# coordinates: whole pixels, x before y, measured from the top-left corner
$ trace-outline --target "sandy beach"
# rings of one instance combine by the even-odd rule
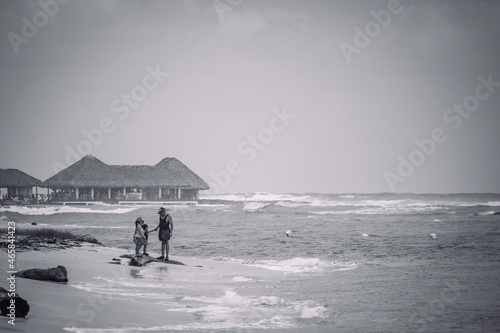
[[[121,258],[122,264],[111,264],[112,259],[124,254],[132,254],[123,249],[111,248],[93,244],[86,244],[81,247],[75,247],[63,250],[37,251],[27,251],[16,254],[16,271],[32,268],[47,268],[62,265],[68,270],[68,283],[58,283],[20,278],[16,278],[16,292],[30,304],[30,311],[26,318],[15,318],[15,325],[9,324],[9,318],[4,316],[0,323],[0,331],[5,332],[89,332],[97,331],[130,332],[141,331],[146,328],[160,331],[166,325],[180,329],[196,321],[196,314],[177,310],[164,302],[153,300],[147,295],[130,297],[121,293],[105,292],[96,292],[91,289],[96,280],[102,281],[117,279],[124,282],[137,283],[137,279],[145,267],[128,266],[129,259]],[[216,276],[233,275],[237,272],[248,276],[265,274],[270,278],[277,278],[279,274],[256,268],[234,263],[200,260],[189,258],[173,257],[173,259],[183,262],[185,266],[154,262],[148,263],[147,266],[168,271],[168,283],[178,286],[185,281],[202,283]],[[3,273],[8,271],[6,259],[0,265]],[[8,289],[7,281],[3,278],[0,286]]]

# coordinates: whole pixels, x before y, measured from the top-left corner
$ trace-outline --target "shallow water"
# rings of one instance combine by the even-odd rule
[[[168,268],[153,266],[138,268],[132,276],[106,281],[96,279],[92,285],[77,287],[100,292],[111,292],[115,298],[145,298],[172,306],[177,311],[194,313],[198,320],[188,327],[168,326],[158,328],[158,332],[168,330],[258,331],[264,329],[291,332],[405,332],[493,332],[500,326],[500,214],[500,195],[486,194],[427,195],[365,194],[255,194],[206,196],[197,206],[168,206],[175,223],[174,237],[171,241],[171,257],[193,257],[222,262],[237,262],[267,271],[277,272],[279,277],[270,280],[258,275],[246,276],[236,272],[227,276],[193,274],[185,281],[171,281]],[[103,205],[95,206],[0,207],[2,222],[14,220],[18,228],[54,227],[94,236],[107,245],[131,250],[135,218],[141,215],[152,230],[158,222],[157,206],[142,207]],[[151,233],[148,252],[154,255],[160,252],[156,233]]]

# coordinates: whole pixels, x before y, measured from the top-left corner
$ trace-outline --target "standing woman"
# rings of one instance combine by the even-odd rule
[[[159,224],[153,231],[159,230],[158,236],[161,243],[161,256],[156,259],[163,259],[168,262],[169,258],[169,239],[172,237],[173,227],[174,229],[172,217],[167,213],[165,208],[161,207],[158,213],[160,215],[159,220]]]
[[[135,222],[136,227],[134,232],[133,241],[134,242],[136,246],[135,248],[136,256],[139,256],[140,249],[144,244],[145,246],[146,237],[143,229],[142,226],[144,223],[143,219],[140,217],[138,217]]]

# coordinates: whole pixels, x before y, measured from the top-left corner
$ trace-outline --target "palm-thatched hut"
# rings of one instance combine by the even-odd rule
[[[17,197],[20,199],[27,198],[33,196],[33,187],[37,187],[38,185],[42,184],[42,181],[27,174],[17,169],[0,169],[0,188],[6,188],[8,192],[4,193],[0,193],[1,196],[0,199],[14,198]]]
[[[146,200],[150,201],[161,200],[194,200],[198,199],[199,190],[205,190],[209,188],[208,184],[176,158],[165,158],[157,164],[152,166],[146,165],[108,165],[91,155],[87,155],[77,162],[48,179],[44,182],[55,191],[55,200]]]

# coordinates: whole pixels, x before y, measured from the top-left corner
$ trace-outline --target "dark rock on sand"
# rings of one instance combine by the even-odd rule
[[[97,239],[89,235],[80,235],[75,239],[78,241],[86,242],[96,244],[101,244]]]
[[[15,299],[14,300],[13,306],[15,306],[15,318],[19,317],[23,318],[29,313],[30,307],[27,301],[22,298],[17,294],[13,297],[9,297],[9,293],[5,288],[0,287],[0,309],[1,315],[5,316],[9,315],[12,307],[11,299]]]
[[[68,282],[67,273],[67,269],[63,266],[58,266],[55,268],[49,268],[45,269],[35,268],[21,271],[16,274],[17,277],[40,280],[58,282]]]

